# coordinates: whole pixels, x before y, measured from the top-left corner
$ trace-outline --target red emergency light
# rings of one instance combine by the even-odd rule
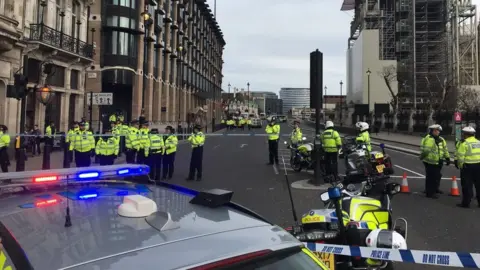
[[[57,199],[51,199],[47,200],[41,201],[35,203],[35,206],[38,207],[46,206],[50,205],[55,204],[58,202]]]
[[[59,179],[59,177],[57,176],[43,176],[39,177],[36,177],[32,180],[36,183],[40,183],[49,182],[58,181]]]

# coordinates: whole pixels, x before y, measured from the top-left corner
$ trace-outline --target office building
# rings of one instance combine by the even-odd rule
[[[95,64],[89,69],[86,82],[88,90],[96,92],[113,93],[113,106],[101,106],[101,114],[107,115],[118,110],[122,111],[129,120],[139,117],[143,109],[147,119],[156,122],[186,121],[187,114],[200,107],[208,111],[207,118],[211,120],[213,110],[216,114],[216,119],[220,119],[221,112],[220,107],[221,93],[224,39],[221,31],[209,7],[204,1],[191,0],[105,0],[93,2],[90,17],[91,27],[98,29],[94,34],[94,42],[99,52],[94,55]],[[94,120],[98,120],[99,106],[94,106],[93,114]]]
[[[455,89],[462,85],[478,85],[478,43],[476,6],[469,0],[432,0],[428,1],[402,0],[344,0],[341,11],[353,10],[355,14],[352,22],[348,41],[349,47],[347,53],[347,97],[349,102],[368,104],[368,76],[370,79],[370,111],[376,102],[387,103],[391,100],[390,90],[399,96],[400,108],[408,108],[425,109],[440,99],[444,88]],[[387,74],[389,85],[385,83],[383,74]],[[366,72],[370,70],[370,76]]]
[[[13,84],[13,77],[15,73],[24,75],[28,77],[28,87],[41,86],[47,85],[51,91],[40,93],[31,91],[26,98],[26,125],[30,128],[37,123],[43,131],[46,122],[53,121],[59,129],[65,131],[70,121],[79,120],[83,112],[83,101],[85,70],[92,65],[93,45],[86,40],[89,35],[88,17],[89,1],[79,0],[59,0],[53,1],[27,0],[25,1],[0,1],[0,101],[0,123],[5,124],[12,134],[20,130],[20,102],[13,98],[7,98],[7,85]]]
[[[277,94],[273,92],[265,91],[254,91],[256,92],[251,92],[251,95],[255,103],[257,104],[260,111],[269,114],[282,114],[283,112],[283,103],[281,99],[279,99]]]
[[[310,106],[310,92],[309,88],[281,88],[280,92],[280,98],[283,102],[283,110],[282,108],[283,113],[287,113],[293,108],[302,108],[304,107],[309,108]]]

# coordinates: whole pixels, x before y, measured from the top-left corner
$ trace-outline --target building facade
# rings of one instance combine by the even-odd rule
[[[88,71],[86,82],[88,91],[108,93],[113,93],[113,106],[93,106],[94,122],[102,114],[104,118],[115,111],[122,111],[128,120],[137,118],[143,111],[147,119],[154,122],[169,122],[186,121],[189,113],[200,107],[207,112],[207,119],[220,119],[221,111],[221,93],[224,39],[221,30],[216,22],[208,5],[202,0],[104,0],[93,3],[90,19],[91,26],[101,30],[94,33],[94,43],[99,53],[95,54],[94,64]]]
[[[280,99],[282,99],[283,103],[283,113],[287,113],[293,108],[302,108],[304,107],[309,108],[310,106],[310,92],[309,88],[281,88],[280,92]]]
[[[47,85],[51,91],[47,94],[30,91],[26,98],[26,126],[31,127],[37,123],[43,130],[46,122],[53,121],[59,129],[65,131],[70,121],[79,120],[83,113],[84,78],[86,69],[91,66],[93,53],[93,46],[87,42],[88,32],[88,18],[89,2],[82,0],[27,0],[23,1],[1,0],[0,5],[0,78],[0,121],[9,128],[10,133],[19,132],[20,128],[21,102],[13,98],[7,98],[7,85],[13,85],[14,74],[22,74],[28,77],[28,87],[32,88]]]
[[[273,92],[263,91],[254,91],[256,92],[251,92],[251,95],[255,103],[259,106],[259,110],[267,114],[282,114],[283,112],[283,104],[281,99],[279,99],[277,94]]]

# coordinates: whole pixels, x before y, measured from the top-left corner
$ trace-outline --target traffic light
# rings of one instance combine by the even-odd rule
[[[27,95],[27,90],[28,78],[22,74],[14,74],[14,94],[13,92],[14,98],[15,98],[19,100],[23,98]]]

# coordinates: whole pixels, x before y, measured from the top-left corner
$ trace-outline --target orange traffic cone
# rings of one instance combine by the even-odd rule
[[[453,176],[452,179],[452,185],[450,193],[450,196],[460,196],[459,190],[457,182],[456,176]]]
[[[401,189],[401,193],[410,193],[407,177],[407,176],[406,172],[404,172],[402,180]]]

